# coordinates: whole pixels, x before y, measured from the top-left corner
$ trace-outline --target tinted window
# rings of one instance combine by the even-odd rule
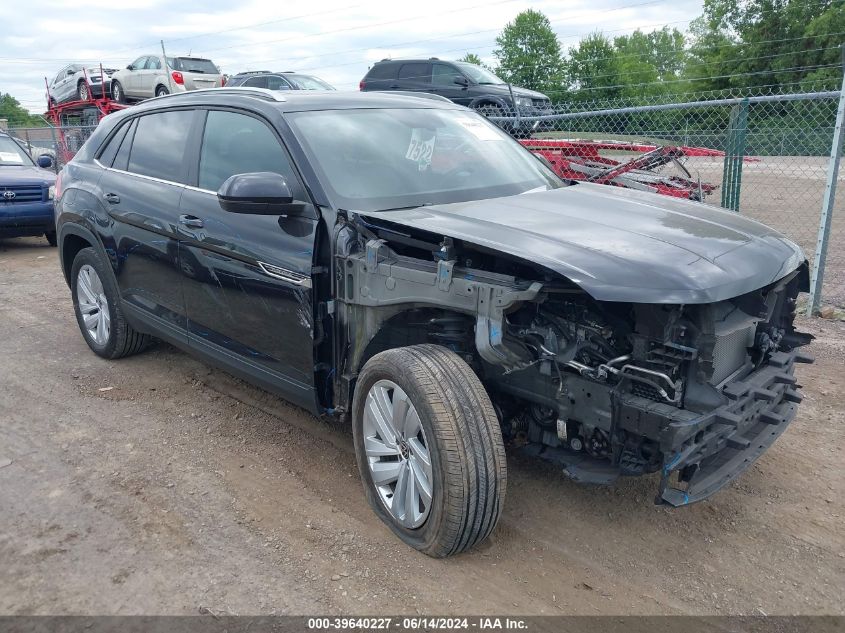
[[[432,69],[432,83],[438,85],[454,85],[454,78],[460,74],[456,69],[448,65],[435,63]]]
[[[140,117],[134,137],[130,154],[128,170],[135,173],[170,181],[183,182],[185,150],[193,116],[193,111],[169,111]]]
[[[218,74],[219,70],[210,60],[201,58],[181,57],[175,58],[174,69],[186,72],[209,74]]]
[[[267,87],[267,78],[264,76],[260,76],[258,77],[251,77],[244,82],[243,85],[244,87],[265,88]]]
[[[405,79],[422,82],[430,81],[430,65],[426,63],[410,63],[408,64],[404,64],[400,67],[398,77],[401,79]]]
[[[100,163],[107,167],[111,167],[114,161],[114,159],[130,126],[129,124],[124,124],[111,138],[100,153],[98,159]]]
[[[219,111],[209,111],[200,156],[198,187],[216,192],[226,179],[235,174],[257,172],[274,172],[284,176],[295,195],[298,189],[297,180],[289,160],[284,150],[269,127],[258,119],[238,113]]]
[[[366,78],[371,80],[386,79],[394,78],[396,74],[396,64],[385,63],[381,63],[373,66],[366,75]]]
[[[130,151],[134,132],[137,126],[137,119],[135,119],[127,127],[128,129],[123,141],[122,141],[112,164],[113,169],[127,170]]]
[[[290,90],[290,85],[282,78],[278,76],[266,76],[267,83],[266,87],[272,90]]]

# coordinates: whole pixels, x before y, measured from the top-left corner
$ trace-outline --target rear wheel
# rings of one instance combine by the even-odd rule
[[[117,288],[110,271],[94,249],[89,247],[79,251],[74,260],[71,272],[71,285],[73,304],[78,324],[88,346],[99,356],[110,359],[115,359],[134,354],[144,349],[150,341],[149,336],[135,331],[126,321],[120,306]]]
[[[126,103],[126,96],[122,86],[118,81],[114,80],[112,82],[112,99],[120,103]]]
[[[169,90],[164,86],[160,86],[156,89],[155,96],[158,97],[163,96],[169,94]]]
[[[353,411],[353,430],[357,461],[368,501],[375,512],[405,543],[433,557],[444,557],[467,550],[487,538],[497,523],[504,500],[506,484],[506,461],[499,424],[488,395],[472,370],[460,357],[440,346],[422,345],[385,351],[368,360],[356,384]]]

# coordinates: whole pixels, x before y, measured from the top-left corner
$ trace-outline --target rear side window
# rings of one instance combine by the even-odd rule
[[[302,195],[296,195],[300,188],[292,166],[286,152],[268,126],[259,120],[247,115],[225,111],[209,111],[203,136],[197,187],[216,192],[222,183],[231,176],[236,174],[256,172],[274,172],[284,176],[295,196],[302,199]]]
[[[373,66],[366,75],[367,80],[391,79],[395,77],[397,65],[389,63],[381,63]]]
[[[184,160],[188,138],[194,114],[193,111],[182,110],[157,113],[140,117],[135,132],[129,159],[128,171],[138,174],[175,182],[184,182],[185,178]]]
[[[134,133],[137,126],[137,119],[135,119],[127,126],[128,130],[115,156],[112,166],[113,168],[126,171],[128,167],[128,161]]]
[[[151,70],[149,69],[156,70],[161,69],[162,65],[161,64],[161,60],[157,57],[152,56],[148,58],[145,69]]]
[[[257,77],[251,77],[242,84],[244,87],[263,88],[267,87],[267,76],[259,76]]]
[[[124,123],[111,138],[100,153],[97,160],[103,165],[110,168],[113,165],[114,159],[132,123]]]
[[[429,82],[431,78],[431,74],[430,65],[426,63],[410,63],[401,65],[398,75],[399,79],[404,79],[422,82]]]

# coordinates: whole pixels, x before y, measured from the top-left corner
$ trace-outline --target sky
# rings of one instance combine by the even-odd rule
[[[53,78],[66,63],[102,63],[104,67],[122,68],[143,54],[159,54],[163,38],[168,56],[189,54],[211,58],[227,75],[249,70],[300,71],[319,76],[341,90],[354,90],[373,62],[388,57],[433,57],[456,59],[471,51],[492,64],[496,35],[521,11],[531,7],[547,15],[564,51],[578,43],[579,39],[598,29],[612,37],[640,28],[647,31],[667,25],[684,31],[690,21],[702,13],[703,0],[487,0],[430,0],[420,3],[374,0],[354,4],[332,0],[290,3],[267,0],[206,0],[198,4],[183,0],[21,0],[8,6],[0,30],[0,92],[9,93],[32,113],[44,112],[45,99],[44,77]]]

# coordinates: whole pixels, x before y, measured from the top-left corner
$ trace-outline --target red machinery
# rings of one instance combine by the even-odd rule
[[[129,107],[111,99],[106,92],[104,82],[101,97],[93,98],[93,92],[86,73],[83,69],[83,77],[88,86],[88,99],[55,104],[49,92],[49,84],[46,78],[48,108],[45,118],[54,126],[56,135],[56,157],[59,164],[63,165],[73,158],[82,145],[102,118],[108,114]],[[101,67],[101,76],[105,76]]]
[[[678,146],[661,146],[619,141],[606,141],[543,139],[531,138],[518,141],[533,152],[545,158],[557,174],[563,178],[611,185],[653,192],[665,195],[701,201],[718,187],[694,178],[680,159],[687,157],[724,157],[724,152],[706,148]],[[602,150],[612,152],[628,152],[641,154],[624,162],[601,154]],[[658,170],[670,162],[675,164],[680,175],[661,174]]]

